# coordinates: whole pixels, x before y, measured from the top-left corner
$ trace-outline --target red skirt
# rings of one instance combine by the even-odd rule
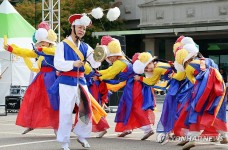
[[[30,85],[26,91],[17,117],[16,124],[17,125],[24,127],[36,129],[34,128],[49,128],[58,129],[59,117],[59,111],[56,111],[52,109],[47,92],[44,81],[44,73],[40,73],[36,78]]]
[[[131,130],[142,127],[147,125],[154,124],[155,120],[155,115],[153,111],[151,110],[146,110],[146,111],[142,109],[143,101],[143,97],[142,92],[136,91],[134,92],[133,93],[133,97],[132,108],[130,116],[127,124],[125,125],[121,122],[122,123],[117,123],[115,128],[115,132],[122,132],[126,130]],[[140,82],[134,82],[134,86],[138,88],[140,87],[138,86],[142,86]],[[132,91],[134,91],[133,89]],[[133,88],[134,90],[134,87]]]
[[[101,132],[106,130],[110,128],[106,119],[105,118],[101,118],[101,119],[98,123],[97,125],[93,120],[92,123],[92,132]]]

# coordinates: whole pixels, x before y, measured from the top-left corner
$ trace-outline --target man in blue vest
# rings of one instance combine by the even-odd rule
[[[88,94],[88,89],[86,85],[86,81],[84,75],[85,67],[84,69],[85,60],[92,59],[92,55],[90,55],[93,50],[89,45],[81,41],[81,39],[85,34],[86,28],[91,22],[85,24],[85,21],[82,20],[83,16],[80,14],[74,14],[69,17],[69,21],[71,25],[71,35],[57,45],[57,47],[54,59],[54,67],[61,72],[57,80],[59,87],[60,104],[59,109],[60,117],[59,122],[59,126],[57,134],[57,141],[60,142],[61,146],[64,150],[69,150],[70,136],[71,131],[72,127],[72,112],[75,107],[76,111],[77,122],[74,127],[73,131],[78,137],[77,141],[85,148],[89,148],[90,146],[86,139],[90,136],[92,129],[91,114],[91,105]]]

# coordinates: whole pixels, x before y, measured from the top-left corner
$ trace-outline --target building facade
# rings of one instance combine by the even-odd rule
[[[107,34],[112,35],[120,35],[126,37],[126,52],[128,56],[132,56],[136,52],[148,51],[162,59],[174,60],[172,51],[172,47],[175,41],[180,35],[191,36],[200,48],[200,52],[206,57],[212,58],[217,64],[228,72],[228,0],[115,0],[121,3],[120,7],[121,11],[121,19],[126,20],[126,31],[102,32],[94,34],[98,36]]]

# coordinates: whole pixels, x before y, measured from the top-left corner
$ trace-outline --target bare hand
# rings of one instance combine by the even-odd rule
[[[77,61],[74,61],[73,65],[74,67],[78,67],[78,68],[84,65],[84,62],[80,60],[75,60]]]
[[[139,75],[135,75],[134,78],[134,80],[138,81],[139,79],[140,81],[140,76]]]
[[[171,72],[169,75],[168,73],[168,77],[171,79],[173,75]]]
[[[7,43],[5,46],[4,44],[4,49],[7,50],[8,50],[9,46]]]
[[[94,81],[99,80],[98,76],[93,76],[92,78]]]
[[[58,71],[56,71],[56,75],[59,76],[60,74],[60,72]]]

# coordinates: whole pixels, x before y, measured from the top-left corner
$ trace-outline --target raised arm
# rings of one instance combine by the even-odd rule
[[[109,69],[104,70],[100,70],[99,72],[102,76],[98,78],[101,80],[108,80],[112,79],[123,70],[127,67],[127,63],[126,65],[125,63],[120,61],[121,60],[118,60],[114,62],[113,65],[108,68]]]
[[[10,44],[12,45],[7,45],[9,46],[5,47],[6,50],[18,56],[22,57],[37,58],[38,56],[34,51],[29,49],[23,48],[21,48],[14,44]]]

